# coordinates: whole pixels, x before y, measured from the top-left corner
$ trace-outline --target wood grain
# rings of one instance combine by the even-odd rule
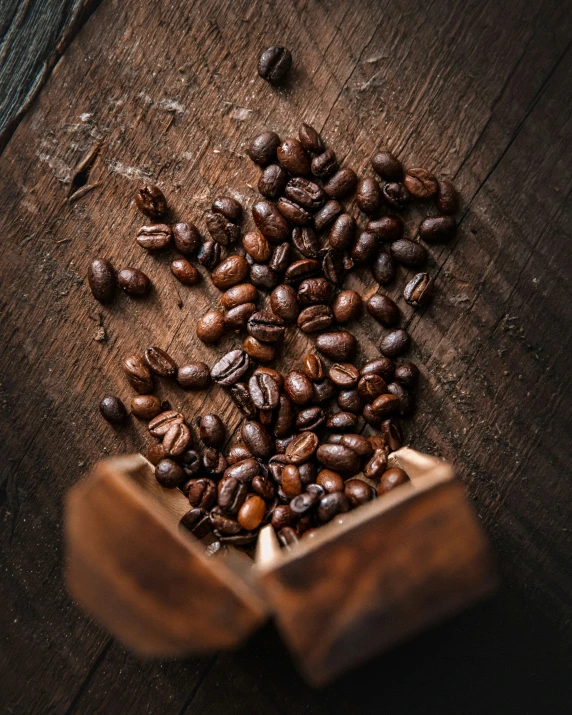
[[[491,2],[376,3],[284,2],[276,6],[253,2],[181,4],[105,1],[69,48],[0,158],[0,187],[3,245],[0,361],[3,447],[1,486],[3,572],[1,598],[0,703],[16,712],[237,712],[248,701],[255,712],[269,701],[280,712],[352,712],[356,710],[475,712],[508,710],[561,712],[568,682],[569,620],[568,450],[570,429],[570,302],[562,298],[572,262],[569,162],[572,19],[568,5],[551,0],[502,4]],[[287,136],[302,119],[314,123],[347,164],[361,171],[374,149],[388,144],[406,160],[455,178],[466,202],[457,242],[432,252],[431,271],[438,275],[438,296],[423,316],[407,316],[415,343],[413,356],[423,369],[419,413],[409,429],[414,447],[453,460],[498,551],[506,586],[499,599],[370,665],[321,694],[301,684],[273,633],[268,628],[237,654],[141,668],[70,604],[64,593],[61,572],[61,505],[63,493],[103,455],[130,452],[144,445],[144,429],[134,422],[119,432],[101,422],[96,406],[103,393],[131,396],[118,367],[122,356],[154,343],[171,350],[176,357],[213,360],[218,351],[196,344],[193,331],[197,315],[218,298],[211,285],[186,290],[174,285],[165,260],[145,256],[132,240],[140,222],[131,198],[139,180],[150,177],[163,187],[178,215],[198,220],[216,192],[229,187],[250,206],[257,174],[243,154],[248,137],[266,125]],[[111,309],[99,309],[89,296],[85,280],[87,264],[97,254],[147,271],[155,285],[154,295],[144,303],[121,297]],[[292,49],[295,59],[293,85],[276,92],[255,77],[256,55],[261,48],[278,40]],[[240,418],[218,389],[194,398],[162,387],[162,393],[188,414],[211,408],[237,427]],[[102,183],[71,205],[67,201],[68,182],[83,154],[99,141],[104,142],[87,184]],[[358,330],[365,355],[374,353],[373,324],[365,319]],[[374,289],[365,272],[349,281],[367,295]],[[306,342],[292,336],[287,342],[291,358],[303,353]],[[406,275],[402,273],[389,295],[398,297]],[[107,340],[93,340],[103,326]],[[383,671],[383,687],[372,688]]]

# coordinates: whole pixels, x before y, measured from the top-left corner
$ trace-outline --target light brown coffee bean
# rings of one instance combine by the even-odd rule
[[[140,419],[150,420],[160,413],[161,409],[161,405],[160,401],[156,396],[150,395],[139,395],[132,398],[131,405],[131,413]]]

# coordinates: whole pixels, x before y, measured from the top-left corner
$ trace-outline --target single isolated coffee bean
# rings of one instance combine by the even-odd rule
[[[150,347],[145,350],[144,354],[144,358],[147,365],[152,372],[164,378],[174,377],[177,372],[178,366],[169,354],[165,351],[157,347]]]
[[[390,247],[391,255],[400,263],[408,267],[414,268],[422,266],[426,262],[427,256],[427,250],[421,245],[411,240],[403,238],[392,243]]]
[[[330,416],[326,422],[326,427],[331,430],[342,432],[355,430],[358,426],[358,418],[354,413],[341,411]]]
[[[339,201],[332,199],[324,204],[314,215],[314,227],[317,231],[321,231],[334,221],[337,216],[342,213],[343,209]]]
[[[381,242],[392,242],[402,238],[404,227],[403,220],[398,216],[382,216],[382,217],[375,219],[369,221],[366,227],[366,231],[376,234]]]
[[[181,466],[174,461],[168,458],[164,458],[155,467],[155,477],[161,486],[172,489],[176,487],[185,480],[185,474]]]
[[[267,311],[259,311],[251,316],[247,324],[247,330],[249,334],[262,342],[274,343],[282,338],[285,330],[284,321],[279,316]]]
[[[253,455],[260,458],[268,458],[273,454],[274,450],[273,440],[271,436],[263,425],[255,421],[245,421],[242,426],[241,431],[241,438]]]
[[[382,194],[387,204],[395,210],[402,211],[407,207],[410,199],[410,194],[402,183],[393,182],[385,184],[382,190]]]
[[[243,247],[247,254],[251,256],[256,262],[264,263],[271,257],[272,250],[266,238],[259,231],[247,232],[243,237],[242,242]]]
[[[224,355],[212,368],[210,373],[213,380],[218,384],[224,386],[229,386],[235,384],[248,370],[250,366],[250,360],[248,355],[242,349],[235,349]]]
[[[109,422],[115,424],[122,424],[125,420],[127,416],[127,411],[122,401],[118,397],[112,396],[106,396],[101,401],[99,406],[100,412],[104,419]]]
[[[95,299],[102,303],[109,303],[113,302],[115,296],[116,282],[116,273],[110,261],[103,259],[96,259],[91,262],[88,271],[88,281],[91,292]]]
[[[321,272],[321,266],[320,262],[314,259],[305,258],[294,262],[287,269],[284,276],[284,281],[288,284],[294,284],[299,283],[307,279],[318,276]]]
[[[382,285],[387,285],[394,281],[397,270],[397,266],[395,261],[390,254],[384,251],[381,251],[371,265],[371,273],[375,280]]]
[[[241,283],[246,277],[249,271],[249,267],[245,257],[238,255],[231,255],[221,262],[213,271],[211,275],[211,279],[213,283],[219,290],[224,291],[232,287]]]
[[[291,223],[295,225],[302,226],[309,224],[312,218],[311,214],[306,210],[293,201],[282,196],[278,201],[277,206],[282,215]]]
[[[422,240],[428,243],[447,243],[456,235],[456,224],[455,219],[451,216],[439,216],[437,217],[430,217],[423,220],[419,227],[419,234]]]
[[[226,436],[226,431],[223,423],[219,416],[214,414],[207,414],[199,418],[199,427],[200,437],[203,443],[208,447],[212,447],[219,448],[224,443]]]
[[[274,131],[266,131],[253,138],[247,149],[247,154],[253,162],[261,166],[265,166],[276,161],[276,151],[280,143],[280,138]]]
[[[330,177],[323,187],[324,192],[332,199],[339,199],[347,196],[354,192],[358,183],[358,178],[355,172],[350,167],[346,167],[339,170]]]
[[[163,438],[163,446],[167,457],[175,457],[180,455],[186,450],[191,438],[190,430],[186,424],[182,423],[178,423],[171,426]]]
[[[271,343],[263,342],[250,335],[243,341],[243,349],[250,357],[258,362],[264,362],[262,363],[272,362],[276,356],[276,343]]]
[[[426,273],[420,273],[408,282],[404,289],[403,295],[406,302],[414,307],[425,307],[431,300],[434,290],[434,280]]]
[[[139,394],[147,394],[152,392],[154,387],[153,377],[148,367],[143,358],[137,355],[133,355],[126,358],[123,362],[123,368],[130,384]]]
[[[184,416],[179,412],[175,410],[167,410],[162,412],[150,421],[148,425],[148,429],[151,434],[156,437],[163,437],[174,424],[180,424],[184,422]]]
[[[163,223],[150,226],[144,226],[140,228],[136,240],[139,245],[144,248],[151,251],[161,251],[167,248],[171,242],[172,234],[171,227]]]
[[[117,275],[117,280],[118,284],[129,296],[140,297],[147,295],[149,293],[151,286],[151,282],[147,275],[135,268],[128,267],[120,270]]]
[[[328,239],[329,245],[333,248],[344,251],[348,249],[353,243],[355,238],[356,224],[355,219],[347,213],[341,213],[334,221],[330,229]]]
[[[156,396],[150,395],[138,395],[133,397],[131,403],[131,413],[140,419],[150,420],[160,413],[161,409],[161,405],[160,401]]]
[[[203,362],[195,362],[193,363],[188,363],[180,367],[177,372],[177,381],[183,389],[196,390],[205,389],[211,382],[209,367]]]
[[[329,377],[336,386],[340,388],[349,389],[357,385],[360,377],[358,369],[350,363],[334,363],[329,370]]]
[[[435,176],[430,172],[422,168],[413,168],[407,170],[403,182],[404,185],[411,195],[419,199],[425,200],[433,197],[437,194],[438,188],[438,182]]]
[[[172,273],[182,285],[193,286],[200,282],[201,276],[198,270],[186,259],[176,259],[172,261],[170,268]]]
[[[283,47],[274,46],[265,50],[261,55],[258,62],[258,73],[261,78],[273,84],[280,84],[285,80],[292,63],[292,56],[289,50]]]
[[[346,331],[334,331],[332,332],[323,333],[317,337],[316,344],[317,350],[331,360],[342,362],[350,362],[354,357],[357,347],[357,342],[355,336]]]
[[[297,405],[304,405],[308,403],[312,400],[313,392],[312,384],[308,377],[302,372],[298,370],[291,370],[286,376],[284,380],[284,390],[293,402]]]
[[[317,304],[308,307],[301,311],[298,317],[297,322],[299,329],[306,333],[312,333],[328,329],[334,321],[334,316],[332,311],[327,305]]]
[[[322,381],[325,375],[323,364],[319,356],[312,353],[305,355],[303,359],[303,367],[304,373],[311,381]]]
[[[274,200],[278,199],[284,190],[288,179],[288,173],[280,164],[269,164],[263,171],[258,182],[258,191],[266,198]]]
[[[257,288],[268,291],[273,289],[280,281],[278,274],[265,264],[253,264],[250,269],[249,277],[253,285]]]
[[[273,313],[287,322],[292,322],[296,320],[300,310],[298,303],[296,290],[290,285],[283,284],[276,287],[273,291],[270,297],[270,303]]]
[[[356,508],[373,499],[375,495],[373,488],[365,482],[359,479],[351,479],[346,482],[344,488],[344,493],[349,502],[351,507]]]
[[[276,206],[268,201],[263,200],[256,202],[252,208],[252,213],[255,224],[265,237],[272,243],[280,243],[289,239],[290,235],[290,227],[287,220],[280,212]]]
[[[198,320],[196,328],[197,337],[205,344],[213,344],[222,338],[226,331],[224,315],[221,311],[215,310],[210,310]]]
[[[214,240],[208,240],[203,243],[198,252],[197,257],[198,260],[201,265],[211,271],[220,261],[223,254],[222,246]]]
[[[225,292],[221,297],[221,301],[222,305],[227,311],[239,305],[246,303],[256,303],[258,299],[259,295],[256,287],[249,283],[243,283],[232,287]]]
[[[442,213],[450,215],[456,213],[459,209],[459,196],[453,184],[449,180],[443,179],[438,182],[438,194],[436,200],[436,206]]]
[[[248,320],[257,310],[256,304],[252,303],[244,303],[228,311],[225,315],[225,326],[227,330],[239,331],[245,328]]]
[[[386,334],[380,343],[380,351],[385,357],[392,358],[397,357],[407,351],[410,345],[410,336],[405,330],[399,329]]]
[[[206,212],[205,217],[207,228],[213,240],[221,246],[226,247],[234,245],[238,240],[240,236],[240,228],[234,223],[226,218],[221,213]]]
[[[243,210],[241,204],[234,198],[226,196],[216,197],[212,204],[211,209],[213,213],[218,213],[224,216],[227,220],[235,223],[239,223],[242,217]]]
[[[324,151],[324,144],[318,132],[310,125],[306,123],[302,123],[299,128],[299,139],[303,147],[309,152],[315,154],[319,154]]]
[[[362,265],[367,264],[371,264],[379,253],[380,245],[380,240],[377,234],[367,231],[362,231],[358,237],[353,247],[352,246],[351,256],[354,262]]]
[[[135,195],[135,201],[138,208],[142,213],[151,218],[156,219],[162,218],[167,212],[167,202],[161,190],[155,185],[148,184],[139,188]]]
[[[371,163],[374,170],[380,177],[389,182],[398,182],[402,180],[403,176],[403,167],[400,161],[391,153],[387,151],[382,151],[373,156],[371,160]]]
[[[310,156],[303,147],[299,140],[294,138],[287,138],[277,147],[277,155],[279,163],[291,174],[295,176],[305,176],[310,174],[311,164],[311,160]]]
[[[311,180],[300,177],[294,177],[287,182],[285,189],[285,196],[289,199],[305,209],[310,210],[315,210],[324,204],[327,198],[326,194],[323,189]]]
[[[376,293],[371,296],[366,303],[367,310],[372,317],[386,327],[393,327],[399,322],[400,316],[400,312],[398,306],[387,296],[380,293]]]
[[[287,459],[291,464],[300,465],[308,461],[314,454],[318,448],[319,442],[317,435],[315,433],[307,431],[308,432],[302,432],[295,436],[288,446],[285,455]]]
[[[395,369],[394,378],[396,381],[408,389],[414,388],[418,380],[419,374],[419,369],[415,364],[408,362],[400,365]]]
[[[385,471],[381,477],[378,487],[378,495],[382,495],[390,491],[400,485],[409,481],[409,477],[403,469],[397,467],[393,467]]]
[[[172,226],[172,234],[175,246],[178,251],[185,255],[191,255],[197,252],[201,245],[201,236],[196,226],[191,222],[185,223],[177,223]]]
[[[363,302],[361,296],[354,290],[348,289],[340,292],[336,298],[333,305],[333,311],[336,321],[342,325],[356,319],[361,315]]]
[[[327,148],[326,150],[312,159],[311,168],[312,173],[323,180],[334,174],[338,167],[338,164],[336,156],[333,150]]]
[[[360,210],[370,216],[374,216],[378,214],[382,205],[382,193],[378,183],[374,178],[366,177],[359,181],[357,188],[356,198],[356,202]]]

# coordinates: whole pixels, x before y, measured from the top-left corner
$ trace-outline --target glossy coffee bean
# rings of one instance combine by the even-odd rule
[[[314,215],[313,221],[314,223],[314,227],[317,231],[321,231],[334,221],[339,214],[341,214],[343,210],[341,205],[336,199],[331,199],[324,204]]]
[[[372,317],[386,327],[393,327],[400,321],[400,312],[398,306],[387,296],[380,293],[376,293],[371,296],[366,303],[367,310]]]
[[[372,157],[371,162],[373,168],[380,177],[390,182],[398,182],[402,180],[403,176],[403,167],[400,161],[391,153],[387,151],[383,151],[378,153]]]
[[[225,326],[227,330],[239,331],[245,328],[248,320],[257,310],[256,304],[252,303],[247,303],[234,307],[225,314]]]
[[[294,464],[287,464],[282,471],[281,484],[282,489],[285,495],[290,499],[298,495],[302,492],[302,484],[297,466]]]
[[[239,305],[246,303],[256,303],[259,297],[256,287],[249,283],[242,283],[227,290],[221,297],[221,303],[226,310],[230,310]]]
[[[336,156],[333,150],[327,148],[326,150],[312,159],[311,166],[312,174],[322,179],[326,179],[334,173],[338,169],[338,164]]]
[[[123,369],[131,386],[140,394],[147,394],[153,391],[154,383],[152,374],[143,358],[137,355],[133,355],[126,358],[122,363]]]
[[[400,263],[408,267],[414,268],[422,266],[426,262],[427,254],[426,249],[421,245],[408,239],[401,239],[391,244],[390,249],[392,257]]]
[[[392,242],[398,240],[402,237],[404,228],[403,220],[397,216],[382,216],[381,218],[370,220],[365,228],[369,232],[375,233],[382,242]]]
[[[329,469],[323,469],[317,474],[316,483],[324,489],[326,493],[340,492],[344,490],[344,481],[340,474]]]
[[[210,518],[206,510],[198,508],[193,508],[182,517],[180,521],[180,524],[191,532],[195,538],[200,539],[204,538],[210,532],[212,527]]]
[[[403,438],[400,427],[394,419],[390,418],[383,421],[381,425],[381,433],[385,439],[391,451],[396,451],[403,445]]]
[[[275,244],[288,240],[290,233],[290,227],[287,220],[280,212],[276,206],[268,201],[263,200],[256,202],[252,208],[252,213],[255,224],[262,233],[270,242]]]
[[[224,477],[231,477],[245,483],[249,484],[255,476],[259,474],[261,466],[257,460],[251,457],[240,461],[228,467],[227,468],[224,473]]]
[[[248,497],[239,510],[237,519],[241,526],[248,531],[253,531],[259,527],[264,517],[266,509],[266,505],[264,501],[260,496],[254,495]]]
[[[294,523],[297,517],[297,515],[292,510],[289,505],[285,504],[286,505],[279,505],[274,509],[271,520],[271,523],[276,532]]]
[[[299,140],[306,151],[314,154],[318,154],[324,151],[324,144],[318,132],[310,125],[306,123],[302,123],[299,128]]]
[[[139,297],[147,295],[151,288],[151,282],[147,275],[138,269],[128,267],[120,270],[117,275],[117,280],[118,284],[127,294],[135,297]]]
[[[300,312],[297,321],[298,328],[306,333],[312,333],[328,329],[334,321],[334,316],[332,310],[326,305],[322,305],[318,304],[309,306]]]
[[[332,360],[342,362],[350,362],[354,357],[357,347],[357,342],[355,337],[350,333],[346,331],[335,331],[321,334],[316,338],[316,346],[319,352]]]
[[[359,479],[351,479],[346,482],[344,488],[344,493],[351,507],[356,508],[370,501],[375,497],[375,493],[372,487],[365,482]]]
[[[424,200],[434,197],[437,193],[438,189],[438,182],[435,176],[427,170],[422,168],[412,168],[408,169],[403,180],[403,184],[413,197]]]
[[[394,358],[399,356],[406,352],[410,345],[410,336],[405,330],[399,329],[386,334],[380,343],[380,351],[385,357]]]
[[[450,181],[443,179],[438,182],[438,192],[436,200],[436,206],[442,213],[450,215],[456,213],[459,209],[459,197],[454,185]]]
[[[122,424],[125,420],[127,416],[126,408],[120,398],[113,396],[106,396],[100,401],[99,408],[100,412],[104,419],[109,422],[115,424]]]
[[[284,193],[287,198],[308,211],[313,211],[321,207],[325,202],[327,198],[326,194],[322,188],[311,180],[300,177],[294,177],[287,182]]]
[[[326,427],[331,430],[334,430],[338,432],[352,431],[358,428],[358,418],[354,413],[339,411],[330,416],[326,422]]]
[[[252,375],[249,381],[249,391],[253,402],[258,409],[263,410],[271,410],[277,406],[279,402],[280,392],[280,387],[276,380],[273,376],[266,373],[257,372]]]
[[[351,251],[351,256],[355,263],[363,265],[367,264],[371,264],[379,253],[380,247],[380,241],[377,234],[367,231],[362,231],[358,237]]]
[[[251,452],[255,457],[266,458],[270,457],[273,453],[273,442],[272,438],[266,429],[259,423],[255,421],[245,421],[242,426],[241,431],[241,438]]]
[[[277,438],[281,439],[286,437],[292,433],[296,417],[293,403],[287,395],[279,395],[278,407],[276,413],[276,417],[274,425],[274,434]]]
[[[284,383],[284,390],[293,402],[298,405],[304,405],[308,403],[312,400],[313,392],[312,383],[304,373],[298,370],[292,370],[285,376]]]
[[[372,414],[378,419],[384,419],[399,409],[399,398],[394,395],[389,393],[378,396],[371,405]]]
[[[221,213],[206,212],[205,219],[208,231],[215,242],[224,247],[233,246],[238,240],[240,236],[240,229],[236,224],[228,220]]]
[[[321,272],[321,266],[320,262],[314,259],[305,258],[294,262],[288,267],[284,276],[284,279],[287,284],[297,284],[307,279],[318,276]]]
[[[174,377],[176,375],[178,367],[176,363],[168,353],[160,348],[156,347],[150,347],[145,350],[144,355],[144,360],[151,371],[157,375],[164,378]]]
[[[211,521],[212,526],[220,535],[231,536],[239,534],[241,531],[241,525],[231,516],[221,513],[223,512],[222,507],[218,506],[211,510],[209,517]]]
[[[298,413],[296,420],[296,429],[300,431],[315,431],[326,422],[326,416],[324,410],[318,406],[302,408]]]
[[[192,477],[197,474],[201,469],[201,463],[200,456],[194,449],[188,449],[177,459],[184,472],[186,477]]]
[[[199,282],[201,278],[199,271],[186,259],[176,259],[172,261],[170,268],[172,273],[182,285],[193,286]]]
[[[206,473],[215,477],[220,478],[226,469],[228,464],[223,454],[215,448],[207,447],[203,452],[201,461],[203,469]]]
[[[222,511],[228,515],[234,516],[238,513],[242,505],[245,501],[248,493],[248,485],[240,480],[230,477],[223,477],[218,485],[218,505]]]
[[[334,303],[333,308],[334,315],[338,323],[343,324],[357,319],[361,315],[363,302],[361,297],[355,290],[344,290],[339,293]]]
[[[163,437],[173,425],[184,423],[184,416],[179,412],[175,410],[165,410],[150,421],[148,425],[148,429],[151,434],[156,437]]]
[[[220,261],[223,254],[223,250],[221,245],[212,239],[203,243],[198,252],[197,257],[198,260],[201,265],[211,271]]]
[[[247,261],[243,256],[235,255],[231,255],[221,262],[213,271],[211,275],[212,282],[219,290],[224,291],[232,287],[241,283],[246,277],[249,271],[249,267]]]
[[[397,397],[399,401],[399,405],[398,409],[400,417],[407,417],[413,414],[415,410],[415,395],[398,382],[393,382],[388,384],[387,388],[389,393]]]
[[[403,295],[406,302],[416,308],[420,307],[424,307],[429,304],[433,296],[434,290],[434,283],[432,278],[426,273],[420,273],[408,282],[404,289]]]
[[[348,499],[343,492],[333,492],[322,497],[317,508],[317,518],[320,523],[326,523],[332,520],[336,515],[350,511],[350,504]]]
[[[350,448],[340,444],[323,444],[318,447],[316,454],[318,460],[327,468],[342,474],[354,474],[359,470],[360,464],[360,460],[357,454]]]
[[[287,322],[292,322],[296,320],[300,309],[298,303],[296,290],[290,285],[283,284],[276,287],[273,291],[270,297],[270,303],[273,313]]]
[[[284,272],[288,267],[291,261],[291,253],[292,251],[290,242],[284,242],[276,246],[275,246],[270,259],[269,266],[275,273],[279,274]]]
[[[187,363],[179,368],[177,374],[177,381],[183,389],[198,390],[205,389],[211,382],[209,367],[204,362],[196,362],[194,363]]]
[[[395,369],[394,378],[396,381],[408,389],[414,388],[418,380],[419,370],[415,364],[408,362],[410,363],[404,363],[400,365]]]
[[[242,217],[243,210],[241,204],[234,198],[227,196],[222,196],[215,198],[211,207],[212,213],[218,213],[225,217],[229,221],[236,223],[239,223]]]
[[[176,488],[185,478],[185,474],[181,466],[172,460],[167,458],[160,461],[155,467],[155,476],[160,485],[166,488]]]
[[[329,246],[343,251],[351,247],[355,239],[356,223],[352,216],[346,213],[341,213],[334,221],[331,226],[328,238]]]
[[[319,405],[327,403],[335,394],[337,389],[333,382],[327,378],[325,380],[319,381],[313,383],[313,391],[312,402]]]
[[[272,248],[263,234],[257,231],[247,233],[243,236],[242,243],[244,250],[257,262],[263,263],[270,259]]]
[[[251,490],[256,494],[269,501],[274,499],[276,495],[276,490],[270,479],[261,475],[258,475],[253,478],[251,485]]]
[[[160,251],[166,249],[170,244],[172,236],[172,232],[170,226],[163,224],[158,224],[150,226],[144,226],[140,228],[136,240],[141,247],[151,251]]]
[[[150,420],[160,413],[161,409],[161,404],[159,399],[152,395],[139,395],[132,398],[131,405],[131,411],[133,415],[140,419]]]
[[[95,259],[90,264],[88,271],[88,281],[91,292],[95,299],[102,303],[109,303],[113,302],[115,296],[116,282],[116,273],[110,261],[103,259]]]
[[[231,397],[243,415],[251,419],[257,418],[258,411],[253,402],[246,383],[238,382],[230,386],[230,393]]]
[[[360,370],[360,374],[363,375],[375,374],[381,376],[386,381],[390,381],[393,377],[395,367],[393,361],[387,357],[381,356],[365,363]]]
[[[304,431],[295,436],[286,449],[285,456],[290,463],[296,465],[301,465],[308,461],[314,454],[318,448],[319,441],[316,434],[309,431]]]
[[[250,360],[248,355],[243,350],[235,349],[226,354],[215,364],[211,370],[211,376],[214,381],[223,386],[229,386],[235,384],[248,370],[250,366]]]
[[[323,187],[324,192],[332,199],[339,199],[347,196],[354,192],[358,183],[358,178],[355,172],[350,168],[345,167],[339,170],[330,177]]]
[[[167,202],[161,190],[155,185],[148,184],[139,188],[135,195],[135,201],[138,208],[142,213],[151,218],[156,219],[162,218],[167,212]]]
[[[228,464],[232,465],[244,460],[252,458],[252,454],[248,449],[243,443],[237,443],[231,447],[228,453],[227,458]]]
[[[277,207],[281,214],[291,223],[298,226],[304,226],[310,223],[312,216],[308,211],[289,199],[282,196],[277,203]]]
[[[357,187],[356,198],[356,202],[360,210],[370,216],[376,216],[380,211],[382,204],[382,195],[380,187],[377,181],[373,178],[369,177],[365,177],[360,180]]]
[[[315,259],[318,257],[320,249],[320,243],[312,227],[308,226],[301,227],[297,226],[292,230],[292,241],[296,249],[306,258]]]
[[[383,197],[388,205],[395,210],[402,211],[407,208],[410,198],[410,194],[402,183],[388,183],[383,186],[382,193]]]
[[[287,48],[276,46],[272,46],[264,51],[260,56],[258,63],[258,73],[261,78],[273,84],[280,84],[285,80],[292,63],[292,56],[290,52]]]
[[[373,449],[368,439],[360,434],[352,433],[345,434],[342,434],[340,439],[339,444],[350,448],[360,457],[368,457],[373,453]]]
[[[155,466],[163,459],[166,457],[164,449],[162,443],[154,443],[148,447],[146,455],[147,458],[150,463]]]
[[[456,235],[456,224],[455,219],[451,216],[439,216],[437,217],[430,217],[423,220],[419,227],[419,235],[422,240],[428,243],[447,243]]]
[[[274,343],[282,338],[285,330],[284,321],[278,316],[273,313],[266,311],[255,312],[248,321],[247,326],[248,334],[262,342]]]
[[[294,138],[288,138],[281,143],[277,149],[277,155],[279,163],[293,176],[306,176],[310,174],[311,164],[311,160],[310,156],[303,147],[299,140]]]
[[[272,290],[279,282],[279,275],[267,265],[263,264],[253,264],[250,268],[250,280],[255,287],[266,291]]]
[[[378,493],[380,496],[390,491],[400,485],[409,481],[409,478],[407,474],[402,468],[395,467],[385,471],[381,477],[378,487]]]
[[[374,481],[378,481],[381,477],[387,467],[387,454],[385,450],[381,449],[376,449],[369,459],[364,468],[364,476]]]
[[[247,154],[253,162],[261,166],[265,166],[276,161],[276,151],[280,143],[280,138],[274,131],[266,131],[253,138],[247,149]]]
[[[337,399],[337,403],[341,410],[359,414],[364,408],[365,402],[359,391],[355,388],[339,391]]]
[[[185,485],[187,496],[192,507],[209,510],[215,505],[217,498],[217,485],[213,480],[206,478],[190,479]]]
[[[341,388],[349,389],[357,385],[360,376],[357,368],[349,363],[334,363],[329,370],[329,377],[335,385]]]
[[[243,349],[251,358],[259,362],[265,363],[272,362],[276,356],[276,344],[274,343],[261,342],[261,341],[252,336],[248,336],[243,342]]]
[[[303,359],[303,369],[304,373],[310,380],[317,381],[322,380],[325,374],[323,364],[319,356],[311,353],[305,355]]]
[[[280,164],[269,164],[263,171],[258,182],[258,191],[266,198],[274,200],[278,199],[284,190],[288,179],[288,173]]]
[[[375,280],[382,285],[387,285],[394,281],[397,270],[397,266],[395,261],[389,254],[384,251],[381,251],[371,265],[371,272]]]
[[[299,516],[307,514],[316,508],[323,494],[323,489],[320,487],[322,494],[318,493],[315,491],[309,492],[307,491],[292,499],[290,503],[290,508],[293,513]]]
[[[200,417],[198,422],[200,438],[207,447],[213,447],[217,448],[221,447],[225,440],[226,436],[226,430],[222,421],[218,415],[212,414],[208,414]]]
[[[381,376],[374,374],[367,374],[360,377],[357,387],[360,396],[367,402],[373,402],[378,396],[387,392],[387,385],[385,380]]]
[[[190,431],[187,425],[183,423],[176,423],[171,426],[163,438],[163,445],[166,457],[175,457],[181,455],[187,448],[191,439]]]
[[[326,278],[334,285],[341,285],[344,281],[348,271],[353,265],[353,260],[348,256],[343,254],[340,250],[332,248],[327,248],[322,259],[322,270]]]
[[[196,333],[198,338],[205,344],[211,344],[216,342],[222,338],[226,333],[226,329],[224,315],[220,310],[210,310],[198,320],[196,327]]]
[[[331,283],[324,278],[320,277],[306,279],[301,282],[297,294],[298,302],[302,305],[327,304],[330,302],[333,292],[333,287]]]
[[[196,226],[191,222],[179,223],[175,224],[171,227],[174,243],[177,250],[184,255],[191,255],[197,252],[201,245],[201,236]]]

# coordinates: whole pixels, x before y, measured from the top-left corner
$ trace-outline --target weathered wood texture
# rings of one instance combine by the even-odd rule
[[[572,263],[569,147],[571,142],[572,20],[569,4],[553,0],[498,2],[307,2],[137,3],[108,0],[101,5],[62,58],[33,107],[16,130],[0,161],[0,193],[3,241],[1,322],[2,544],[0,704],[14,712],[327,713],[346,712],[569,712],[570,595],[569,480],[571,303],[565,296]],[[250,206],[257,173],[243,154],[248,137],[266,125],[287,136],[303,119],[315,124],[346,163],[361,171],[373,150],[387,144],[406,161],[454,178],[466,201],[459,237],[452,245],[431,251],[439,292],[433,305],[420,316],[407,314],[415,345],[412,356],[423,368],[420,408],[409,433],[414,447],[453,460],[493,541],[506,584],[501,596],[368,666],[321,693],[301,683],[273,631],[267,628],[237,653],[175,663],[140,665],[71,605],[62,587],[61,508],[63,494],[102,454],[131,452],[144,444],[143,427],[133,424],[118,433],[101,422],[96,403],[106,391],[130,397],[119,367],[121,357],[154,343],[170,349],[178,360],[192,355],[212,362],[218,351],[197,345],[193,335],[197,315],[218,298],[212,285],[187,290],[174,284],[164,258],[146,257],[132,239],[140,222],[131,199],[138,180],[149,177],[162,185],[178,215],[193,218],[203,227],[202,212],[216,192],[229,187]],[[150,273],[156,288],[150,300],[138,302],[122,297],[110,310],[95,305],[84,282],[88,263],[95,254],[110,257],[117,266],[135,265]],[[257,79],[255,71],[258,50],[276,40],[291,48],[296,60],[291,87],[278,93]],[[236,427],[240,418],[218,389],[194,399],[166,389],[162,392],[188,413],[210,407]],[[68,182],[83,153],[99,141],[105,142],[87,181],[97,187],[72,204],[67,203]],[[373,323],[364,319],[357,330],[367,355],[374,354]],[[286,342],[291,358],[302,354],[306,341],[291,338]],[[365,273],[350,281],[367,295],[374,288]],[[405,279],[402,273],[390,294],[398,298]],[[108,340],[93,340],[102,321]]]
[[[98,0],[27,0],[4,0],[0,5],[0,152],[2,151],[22,116],[47,79],[50,72],[90,13],[98,5]]]

